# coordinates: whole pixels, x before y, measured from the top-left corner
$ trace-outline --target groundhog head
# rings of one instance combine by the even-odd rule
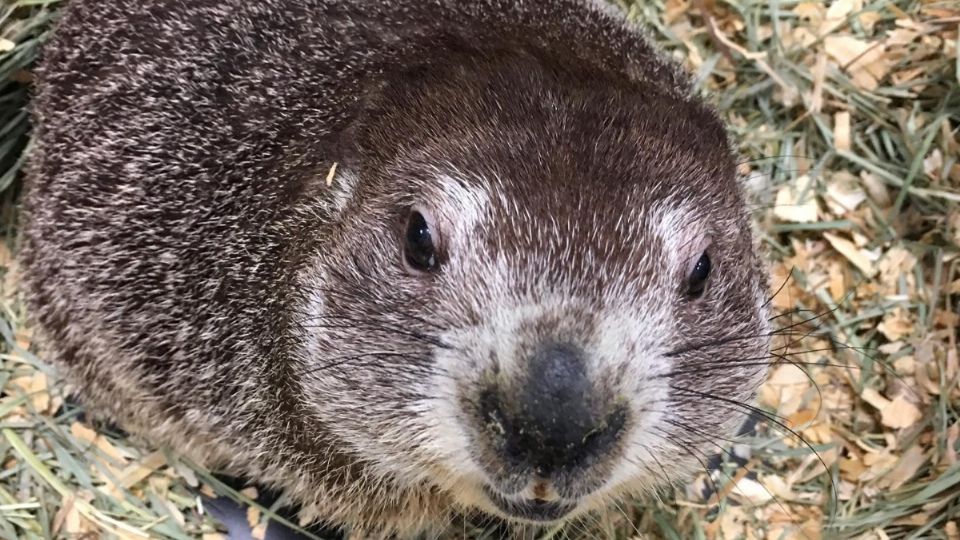
[[[769,344],[764,273],[757,254],[727,137],[715,114],[695,100],[638,82],[614,81],[588,66],[556,67],[515,55],[494,56],[404,73],[372,90],[344,139],[345,151],[331,184],[331,232],[308,258],[297,284],[302,290],[299,398],[340,444],[378,476],[407,486],[429,486],[461,506],[527,522],[548,522],[573,516],[631,493],[648,491],[697,470],[743,417],[761,376]]]

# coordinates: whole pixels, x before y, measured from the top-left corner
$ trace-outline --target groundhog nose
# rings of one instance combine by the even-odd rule
[[[523,383],[513,392],[488,392],[482,400],[488,415],[496,421],[498,428],[495,432],[501,440],[500,448],[504,458],[514,466],[521,466],[542,477],[573,468],[589,466],[591,460],[601,459],[608,454],[619,438],[626,420],[625,407],[611,407],[609,396],[596,394],[589,380],[583,353],[573,345],[553,343],[544,346],[529,359]]]

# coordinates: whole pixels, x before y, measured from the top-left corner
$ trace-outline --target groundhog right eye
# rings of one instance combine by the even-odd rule
[[[711,269],[711,262],[708,254],[705,250],[695,263],[688,279],[688,287],[687,294],[689,298],[694,299],[701,297],[705,290],[707,281],[709,277]]]
[[[421,212],[415,210],[411,213],[406,226],[404,254],[405,263],[409,270],[417,273],[434,272],[440,267],[434,237],[427,219]]]

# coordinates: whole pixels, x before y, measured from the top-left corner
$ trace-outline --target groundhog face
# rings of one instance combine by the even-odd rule
[[[518,521],[549,522],[574,516],[631,493],[648,491],[697,470],[743,417],[769,351],[764,277],[723,130],[712,112],[684,98],[587,81],[513,61],[507,66],[486,66],[425,81],[418,79],[383,92],[352,135],[361,159],[346,160],[332,183],[337,224],[301,277],[309,323],[303,325],[301,397],[323,425],[377,478],[443,493],[465,510],[478,509]]]

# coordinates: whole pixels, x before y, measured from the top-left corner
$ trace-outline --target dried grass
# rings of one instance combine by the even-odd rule
[[[711,479],[723,495],[718,505],[681,489],[659,502],[634,505],[610,526],[617,536],[672,539],[925,538],[960,540],[960,365],[957,354],[957,302],[960,291],[960,78],[960,6],[955,1],[837,0],[831,2],[670,0],[663,2],[619,2],[696,75],[698,85],[725,115],[745,157],[740,170],[755,199],[758,227],[769,251],[780,323],[802,333],[778,342],[780,357],[759,395],[759,404],[770,416],[744,444],[752,450],[747,467],[729,464]],[[30,66],[52,18],[56,0],[20,0],[0,7],[0,234],[0,311],[0,387],[0,538],[103,537],[215,538],[217,532],[202,510],[198,493],[221,493],[249,503],[250,495],[230,490],[207,473],[162,452],[153,452],[106,430],[95,431],[83,422],[80,410],[65,403],[53,372],[30,352],[31,334],[16,292],[15,238],[17,177],[27,139],[25,104]],[[277,516],[261,507],[249,516],[260,524]]]

